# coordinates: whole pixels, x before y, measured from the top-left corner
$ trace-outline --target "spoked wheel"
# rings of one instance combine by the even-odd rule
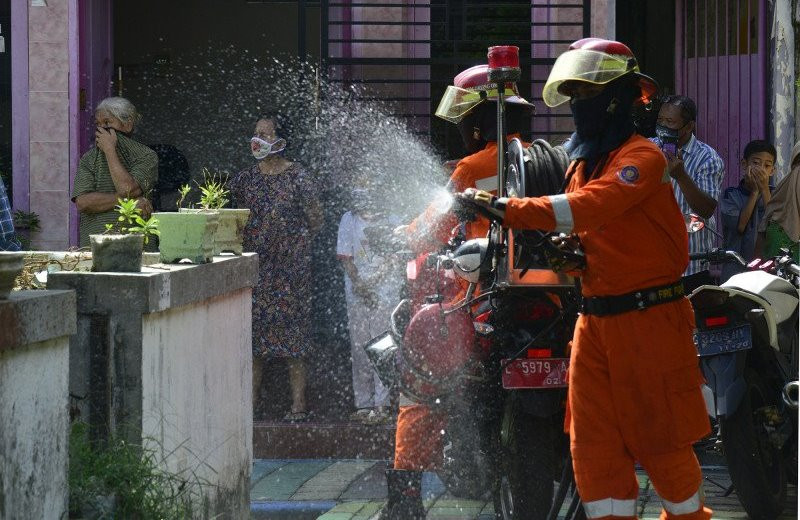
[[[778,402],[776,392],[770,392],[758,374],[753,370],[747,369],[745,373],[746,390],[739,407],[733,415],[722,420],[722,436],[725,453],[732,482],[742,505],[749,516],[754,519],[774,519],[782,512],[786,498],[787,486],[787,476],[784,452],[769,440],[769,410]]]
[[[552,504],[554,492],[554,478],[557,462],[556,458],[559,451],[557,441],[558,430],[556,422],[552,417],[540,418],[529,415],[524,412],[513,394],[506,400],[500,435],[500,448],[494,495],[495,516],[499,520],[545,520]]]

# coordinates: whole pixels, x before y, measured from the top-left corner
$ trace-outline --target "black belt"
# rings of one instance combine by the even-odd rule
[[[608,316],[636,310],[643,310],[649,307],[678,300],[684,296],[684,288],[682,280],[671,284],[637,290],[627,294],[612,296],[584,298],[582,304],[582,313],[598,316]]]

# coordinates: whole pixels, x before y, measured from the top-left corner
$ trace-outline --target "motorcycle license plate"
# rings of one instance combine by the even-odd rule
[[[567,369],[569,365],[569,358],[534,358],[530,359],[515,359],[506,365],[502,374],[502,384],[504,389],[529,389],[562,388],[567,386]],[[508,360],[504,359],[501,363],[505,364]]]
[[[716,355],[750,349],[752,347],[751,334],[751,327],[749,322],[735,327],[707,330],[699,330],[695,332],[695,341],[699,357]]]

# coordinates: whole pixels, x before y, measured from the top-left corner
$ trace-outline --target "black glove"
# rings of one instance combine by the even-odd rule
[[[488,219],[502,224],[504,220],[507,198],[499,198],[485,191],[469,188],[463,192],[454,194],[454,204],[453,211],[457,214],[467,212],[474,214],[480,214]]]

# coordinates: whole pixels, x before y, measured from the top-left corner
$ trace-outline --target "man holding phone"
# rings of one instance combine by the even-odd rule
[[[663,99],[656,126],[656,137],[652,139],[663,151],[668,161],[667,171],[672,180],[674,193],[682,213],[688,221],[690,214],[696,214],[706,220],[706,228],[714,228],[715,224],[713,217],[720,194],[721,186],[724,175],[724,163],[715,150],[695,137],[697,108],[693,100],[685,96],[671,95]],[[713,282],[709,271],[698,261],[691,261],[684,275],[684,285],[687,293],[699,286]],[[688,235],[690,253],[711,250],[714,246],[714,236],[712,231],[704,229],[698,232]]]

